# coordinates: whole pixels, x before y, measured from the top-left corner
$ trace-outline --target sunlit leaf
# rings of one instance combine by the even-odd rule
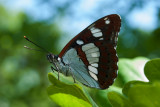
[[[91,107],[91,105],[89,101],[85,95],[84,95],[82,90],[79,86],[75,85],[68,85],[64,83],[63,83],[55,78],[50,72],[48,75],[49,79],[52,84],[49,88],[48,86],[47,92],[48,90],[48,94],[52,101],[53,101],[59,105],[65,107]]]
[[[133,80],[137,80],[148,81],[145,76],[143,70],[145,64],[148,60],[147,58],[143,57],[139,57],[132,59],[128,59],[122,58],[120,59],[118,65],[119,69],[118,73],[118,77],[115,82],[118,84],[122,84],[123,87],[124,85],[124,84],[128,82]]]

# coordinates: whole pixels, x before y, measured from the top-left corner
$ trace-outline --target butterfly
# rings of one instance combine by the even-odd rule
[[[111,15],[106,16],[96,21],[90,25],[81,32],[70,41],[62,50],[59,55],[55,55],[51,53],[47,54],[47,58],[51,64],[52,63],[54,67],[51,67],[51,69],[57,71],[58,73],[58,80],[59,78],[59,73],[61,73],[65,75],[66,76],[72,76],[74,80],[75,83],[75,79],[76,80],[89,87],[101,89],[105,89],[109,87],[109,86],[113,84],[114,80],[117,76],[118,72],[118,64],[117,66],[118,61],[118,57],[116,51],[118,36],[120,30],[121,24],[121,19],[119,15],[115,14],[111,14]],[[24,38],[28,39],[30,41],[27,37]]]

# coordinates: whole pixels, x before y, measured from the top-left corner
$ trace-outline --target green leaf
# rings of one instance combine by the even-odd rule
[[[123,95],[120,95],[120,94],[116,92],[112,92],[108,94],[108,97],[112,105],[112,106],[117,107],[119,105],[121,107],[128,107],[126,106],[133,107],[131,106],[136,107],[159,107],[160,105],[159,99],[160,93],[160,82],[156,82],[156,81],[152,83],[147,82],[149,83],[147,83],[138,81],[134,81],[127,83],[123,89]]]
[[[92,89],[91,93],[90,91],[92,97],[98,106],[99,107],[111,107],[111,105],[106,95],[107,95],[108,90],[97,90],[99,89],[95,90],[97,89]]]
[[[160,73],[159,69],[160,61],[159,59],[155,59],[150,61],[145,65],[145,73],[149,80],[150,80],[149,82],[135,81],[131,81],[126,84],[125,85],[122,91],[123,93],[122,95],[116,92],[109,93],[108,96],[111,103],[115,107],[119,105],[120,106],[127,107],[125,106],[142,107],[159,107],[160,105],[159,99],[160,93],[160,82],[158,78],[159,76],[160,78],[159,71]],[[129,105],[124,105],[127,104]]]
[[[50,82],[54,85],[49,86],[47,90],[48,94],[52,101],[53,101],[59,105],[63,107],[75,107],[73,106],[80,107],[91,107],[91,105],[88,99],[84,94],[82,90],[79,86],[75,85],[68,85],[64,83],[63,83],[55,78],[50,72],[48,75]]]
[[[144,69],[144,72],[146,76],[151,82],[156,80],[157,82],[157,80],[160,81],[160,59],[154,59],[152,60],[147,62]]]
[[[124,95],[128,96],[128,93],[129,89],[135,85],[148,84],[146,82],[138,81],[131,81],[126,84],[124,85],[126,86],[124,86],[122,91]]]
[[[160,99],[159,101],[160,93],[160,82],[154,82],[153,84],[147,83],[149,84],[144,83],[146,84],[136,84],[131,87],[128,92],[128,97],[132,103],[135,107],[159,107],[160,105]]]
[[[127,100],[129,99],[127,99],[120,94],[115,92],[109,92],[108,94],[108,98],[111,103],[113,107],[132,107],[129,105],[131,105],[129,101]]]
[[[119,61],[118,66],[119,68],[118,77],[115,82],[115,84],[121,84],[121,87],[125,85],[124,84],[130,81],[135,80],[141,80],[145,81],[147,80],[144,74],[143,69],[143,68],[145,64],[148,60],[147,58],[142,57],[138,57],[133,59],[129,59],[121,58]]]

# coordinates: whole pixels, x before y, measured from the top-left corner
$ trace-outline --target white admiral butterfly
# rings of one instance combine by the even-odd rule
[[[51,63],[55,66],[50,68],[58,72],[58,80],[59,78],[59,72],[62,73],[67,76],[72,76],[75,83],[75,79],[87,86],[95,88],[104,89],[108,88],[109,86],[113,84],[114,80],[117,76],[118,70],[117,61],[118,63],[118,58],[116,52],[116,48],[118,36],[119,30],[120,32],[121,21],[120,16],[115,14],[113,14],[104,17],[100,19],[93,23],[81,32],[70,41],[63,49],[58,56],[51,53],[48,54],[47,57],[50,63]],[[25,36],[24,37],[24,38],[41,48],[41,47],[31,41]]]

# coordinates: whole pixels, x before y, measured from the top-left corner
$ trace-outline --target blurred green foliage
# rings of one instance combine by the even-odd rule
[[[33,47],[33,45],[25,41],[26,40],[22,37],[25,35],[32,38],[33,42],[34,41],[41,46],[42,46],[48,50],[52,50],[55,54],[56,53],[60,50],[59,49],[55,47],[59,40],[60,36],[61,33],[59,28],[54,23],[50,24],[43,22],[33,21],[28,18],[24,13],[11,13],[1,6],[0,7],[0,61],[1,59],[0,66],[0,107],[35,107],[39,106],[40,107],[47,107],[55,105],[49,101],[51,100],[48,100],[48,96],[46,90],[47,87],[49,83],[47,77],[47,72],[49,71],[48,62],[45,57],[46,53],[38,52],[39,51],[35,52],[24,48],[22,47],[27,44],[29,45],[29,47]]]
[[[52,13],[52,18],[45,21],[43,20],[34,20],[25,13],[19,12],[10,11],[6,8],[0,4],[0,107],[51,107],[60,105],[58,101],[51,97],[52,93],[48,93],[51,98],[51,101],[49,98],[46,90],[50,83],[49,82],[47,76],[47,72],[51,71],[49,64],[45,57],[46,53],[24,49],[23,46],[26,45],[29,47],[38,48],[24,40],[23,36],[25,35],[29,38],[34,41],[41,46],[48,50],[53,52],[54,54],[58,54],[61,50],[58,45],[59,42],[63,33],[63,29],[59,28],[56,22],[52,21],[55,17]],[[144,6],[144,0],[139,1],[134,1],[128,4],[129,9],[121,13],[122,19],[122,27],[121,32],[119,38],[117,51],[119,58],[125,58],[120,60],[119,65],[119,74],[113,86],[112,86],[107,90],[100,90],[87,88],[82,86],[83,88],[76,86],[76,89],[79,90],[77,94],[78,98],[81,97],[79,100],[87,98],[87,102],[82,101],[84,105],[88,104],[88,100],[92,105],[103,107],[105,105],[110,106],[116,104],[120,105],[126,104],[127,107],[130,103],[130,98],[135,99],[131,92],[136,94],[141,92],[144,87],[148,89],[145,91],[156,87],[153,87],[160,84],[156,82],[151,85],[147,83],[147,86],[136,84],[135,87],[141,90],[135,93],[133,89],[124,88],[123,90],[127,89],[129,94],[127,94],[129,98],[127,99],[123,96],[121,91],[123,86],[127,83],[132,85],[132,82],[128,83],[129,81],[136,80],[144,80],[144,76],[140,73],[136,65],[139,60],[143,62],[148,60],[148,58],[155,58],[160,57],[160,26],[159,22],[160,18],[160,11],[157,7],[157,27],[152,31],[145,31],[141,29],[132,28],[126,21],[125,18],[126,15],[135,8],[140,8]],[[70,8],[71,4],[75,4],[75,2],[69,1],[63,5],[57,5],[49,0],[45,1],[44,0],[40,0],[42,4],[47,2],[50,7],[54,7],[56,14],[63,18],[66,14],[73,15],[73,13],[67,10]],[[155,80],[154,78],[158,78],[158,71],[150,73],[152,70],[153,66],[146,69],[150,72],[145,72],[147,77],[150,81]],[[73,84],[71,77],[68,82],[61,74],[62,81],[68,84]],[[99,11],[106,7],[113,8],[104,3],[102,6],[99,6]],[[139,56],[143,56],[147,58],[127,59],[126,58],[133,58]],[[109,94],[109,101],[107,97],[107,93],[113,91],[117,92]],[[80,89],[85,95],[85,96],[80,93]],[[96,15],[98,12],[99,14],[103,11],[96,12],[95,10]],[[56,90],[50,90],[54,92]],[[57,103],[53,103],[52,100],[55,102]],[[54,89],[52,86],[50,88]],[[73,95],[77,92],[73,93]],[[143,96],[140,97],[144,98]],[[72,98],[72,96],[69,97]]]

